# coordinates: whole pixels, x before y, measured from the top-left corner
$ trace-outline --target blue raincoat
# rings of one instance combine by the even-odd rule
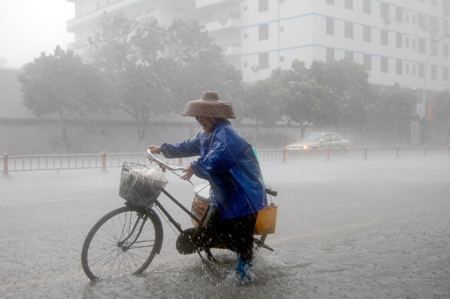
[[[217,125],[212,133],[201,132],[194,138],[178,143],[171,144],[163,143],[161,147],[163,155],[167,158],[175,158],[195,156],[201,156],[198,160],[191,163],[191,167],[195,175],[210,182],[211,187],[210,191],[211,203],[219,209],[223,219],[232,218],[248,215],[256,212],[267,206],[267,200],[259,164],[251,145],[239,135],[231,123],[225,122]]]

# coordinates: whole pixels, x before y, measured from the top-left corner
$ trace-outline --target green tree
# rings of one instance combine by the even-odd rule
[[[388,141],[392,138],[392,133],[397,131],[396,141],[398,135],[403,136],[403,124],[409,120],[409,115],[415,108],[416,99],[412,90],[410,89],[400,87],[398,83],[386,88],[376,99],[374,103],[373,115],[372,116],[377,123],[376,127],[382,132],[383,136],[387,136]]]
[[[326,87],[320,84],[319,80],[315,76],[311,69],[306,69],[303,62],[294,61],[293,66],[294,75],[290,82],[290,90],[291,98],[288,104],[287,109],[289,117],[301,123],[301,136],[303,139],[304,132],[308,126],[313,125],[317,127],[329,126],[335,123],[338,110],[335,103],[329,93]]]
[[[264,80],[259,80],[252,84],[246,84],[244,88],[244,94],[241,106],[243,112],[242,116],[255,121],[256,123],[256,140],[259,140],[259,128],[261,125],[266,126],[271,126],[281,119],[283,111],[282,106],[287,95],[285,90],[283,90],[279,84],[271,77]]]
[[[311,72],[318,85],[326,89],[332,99],[334,112],[339,119],[332,119],[333,124],[338,126],[356,128],[362,131],[367,123],[367,115],[371,108],[371,104],[373,101],[373,90],[368,81],[369,74],[363,66],[354,62],[345,60],[340,61],[326,62],[314,61],[311,66]]]
[[[177,113],[181,112],[188,100],[198,99],[204,91],[213,90],[217,92],[222,100],[233,102],[238,104],[242,91],[241,83],[242,79],[242,73],[231,65],[225,62],[221,47],[214,43],[212,38],[208,36],[208,32],[204,30],[205,26],[199,24],[198,20],[186,20],[188,21],[176,20],[166,31],[165,49],[163,57],[169,80],[167,80],[167,89],[172,92],[173,98],[177,99],[175,109]]]
[[[19,80],[23,85],[22,90],[24,94],[24,105],[34,113],[38,117],[56,113],[60,119],[62,130],[62,139],[66,149],[70,148],[70,143],[67,132],[67,117],[74,115],[82,116],[95,111],[101,107],[102,91],[102,79],[98,72],[90,64],[83,64],[81,58],[75,55],[73,51],[69,50],[66,52],[57,46],[52,54],[41,53],[40,57],[34,59],[34,61],[25,65],[23,73],[19,75]]]
[[[139,24],[122,14],[104,14],[93,37],[89,39],[92,58],[95,63],[107,78],[109,97],[113,106],[127,113],[136,124],[138,141],[143,144],[150,118],[175,112],[180,113],[188,100],[199,98],[203,91],[213,89],[217,91],[222,98],[228,99],[238,92],[242,75],[232,67],[224,62],[220,47],[214,44],[197,21],[176,21],[168,28],[158,26],[156,21],[149,21]]]
[[[160,65],[157,60],[158,52],[164,48],[161,40],[163,36],[163,29],[158,27],[156,22],[147,22],[140,26],[136,21],[128,18],[123,14],[117,14],[111,15],[105,14],[99,22],[98,27],[89,41],[91,58],[97,67],[103,74],[106,80],[107,88],[107,96],[112,107],[124,112],[130,116],[136,127],[138,139],[142,145],[146,135],[149,118],[165,112],[164,108],[165,104],[162,100],[163,86],[161,78],[157,76]]]
[[[450,131],[450,90],[446,90],[439,93],[434,100],[434,121],[446,127],[447,127],[446,138],[444,142],[448,142],[449,141]]]
[[[313,124],[318,127],[329,124],[336,115],[330,95],[324,87],[320,85],[309,69],[305,68],[305,63],[295,60],[292,64],[292,68],[288,70],[275,69],[272,73],[271,78],[279,88],[272,87],[276,92],[283,91],[281,99],[282,114],[288,116],[290,120],[299,123],[301,132],[301,138],[303,138],[305,130]]]

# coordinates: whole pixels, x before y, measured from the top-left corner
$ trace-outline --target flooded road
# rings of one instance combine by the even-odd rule
[[[227,270],[228,266],[213,268],[204,265],[197,255],[181,256],[175,249],[176,234],[163,218],[164,234],[163,249],[142,276],[125,277],[93,283],[88,280],[81,267],[80,256],[82,244],[89,230],[99,218],[108,212],[123,205],[123,201],[118,195],[120,169],[109,169],[107,173],[96,170],[83,170],[36,172],[12,173],[10,179],[0,179],[1,262],[0,293],[3,298],[272,298],[450,298],[450,156],[357,159],[315,160],[261,162],[265,182],[280,194],[272,199],[278,206],[277,233],[268,236],[267,242],[275,251],[260,250],[255,257],[252,284],[239,287]],[[194,195],[192,186],[169,174],[167,190],[189,208]],[[190,219],[170,203],[166,206],[184,228],[191,227]],[[159,199],[164,203],[168,202],[163,195]]]

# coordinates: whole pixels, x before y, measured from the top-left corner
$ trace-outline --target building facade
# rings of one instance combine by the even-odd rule
[[[142,20],[149,17],[157,19],[160,25],[169,26],[175,18],[198,18],[209,33],[222,48],[227,61],[243,71],[244,81],[251,82],[268,77],[274,68],[289,69],[293,60],[305,61],[307,67],[315,60],[326,61],[346,59],[352,60],[365,66],[369,72],[369,83],[383,87],[397,83],[402,86],[415,89],[442,90],[450,88],[450,57],[449,53],[450,41],[450,0],[248,0],[67,0],[75,3],[76,17],[67,23],[67,30],[75,33],[76,42],[70,47],[82,55],[84,47],[98,19],[104,11],[110,12],[121,11],[138,20]]]

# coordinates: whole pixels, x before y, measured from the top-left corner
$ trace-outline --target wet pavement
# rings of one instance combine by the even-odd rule
[[[275,251],[260,250],[254,258],[253,282],[245,286],[239,286],[227,269],[228,265],[216,268],[207,267],[196,255],[181,256],[175,249],[176,234],[164,219],[164,240],[162,250],[143,275],[124,277],[92,283],[86,277],[81,267],[80,256],[82,244],[87,233],[97,220],[106,213],[124,204],[118,193],[120,168],[109,169],[107,173],[97,170],[51,171],[12,173],[10,179],[0,178],[0,194],[1,248],[0,297],[7,298],[258,298],[450,298],[450,155],[391,158],[315,160],[261,162],[265,181],[280,194],[272,200],[278,205],[277,233],[268,236],[267,242]],[[165,188],[189,208],[194,195],[192,186],[172,175],[167,175],[171,183]],[[173,204],[167,206],[184,228],[191,226],[190,221]]]

